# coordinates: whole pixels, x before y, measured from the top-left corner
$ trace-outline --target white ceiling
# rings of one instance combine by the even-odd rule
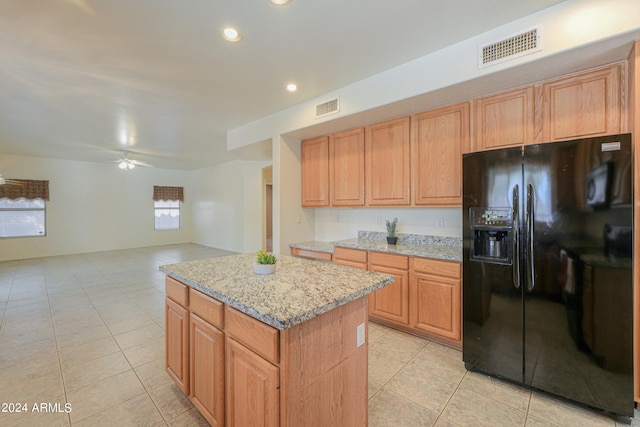
[[[264,0],[0,0],[0,153],[99,162],[119,159],[124,149],[132,151],[131,157],[160,167],[191,170],[252,154],[226,152],[226,131],[391,68],[558,3],[563,0],[404,0],[383,2],[379,0],[294,0],[287,6],[276,6]],[[244,36],[240,43],[230,43],[221,38],[222,28],[234,24]],[[297,93],[286,93],[285,84],[294,81],[300,88]]]

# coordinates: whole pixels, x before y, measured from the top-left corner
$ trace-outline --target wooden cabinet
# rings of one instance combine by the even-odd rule
[[[165,332],[166,336],[165,345],[165,365],[166,371],[173,380],[185,394],[189,395],[189,311],[167,296],[165,304]]]
[[[366,206],[384,206],[391,205],[398,206],[410,204],[410,117],[402,118],[372,125],[366,127],[365,145],[366,197]]]
[[[457,342],[461,342],[461,268],[460,263],[435,260],[412,257],[411,280],[411,302],[412,306],[410,323],[411,327],[435,336],[444,338]]]
[[[284,330],[277,329],[171,278],[167,278],[167,351],[168,373],[211,425],[244,427],[259,426],[354,426],[367,427],[367,296],[359,298]],[[361,342],[356,339],[356,328],[363,328],[365,341]]]
[[[374,316],[400,324],[405,325],[409,325],[409,257],[400,255],[388,254],[376,252],[370,252],[369,269],[371,271],[394,275],[396,279],[394,283],[370,294],[369,299],[369,312],[370,316]]]
[[[222,331],[207,322],[195,314],[191,313],[190,320],[190,398],[193,404],[212,426],[223,426],[225,418],[224,411],[225,400],[224,396],[225,390],[224,384],[225,372],[224,335]]]
[[[473,101],[473,120],[474,136],[471,151],[479,151],[530,144],[534,143],[534,87],[530,86],[480,98]]]
[[[333,257],[331,253],[310,250],[306,249],[298,248],[291,248],[291,255],[294,256],[309,259],[320,261],[327,261],[331,262]]]
[[[412,180],[413,204],[418,205],[439,205],[460,206],[462,202],[462,153],[468,151],[469,143],[469,103],[466,102],[413,115],[411,119],[412,130],[411,134]]]
[[[301,146],[301,165],[302,207],[324,207],[329,206],[330,202],[329,177],[329,137],[323,137],[302,141]]]
[[[347,266],[364,270],[368,270],[368,256],[367,251],[363,250],[339,247],[334,248],[333,260],[335,264]]]
[[[226,395],[227,425],[231,427],[274,427],[279,426],[279,368],[273,365],[232,338],[227,337],[227,386]]]
[[[542,99],[541,112],[541,134],[536,142],[548,142],[621,133],[623,129],[623,99],[623,64],[614,65],[542,83],[541,88]]]
[[[393,275],[397,278],[394,283],[374,292],[369,295],[368,311],[370,320],[394,327],[409,333],[436,340],[456,348],[461,348],[461,262],[445,261],[341,247],[334,247],[334,263],[360,269]]]
[[[329,138],[329,147],[330,171],[329,176],[331,206],[364,206],[364,183],[365,179],[364,154],[364,128],[358,128],[330,135]]]

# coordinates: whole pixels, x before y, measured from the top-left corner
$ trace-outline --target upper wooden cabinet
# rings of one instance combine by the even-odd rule
[[[542,83],[541,136],[536,138],[536,142],[547,142],[620,133],[623,129],[623,87],[622,81],[623,75],[622,64],[615,65]]]
[[[358,128],[330,135],[329,138],[329,156],[330,164],[329,171],[330,197],[332,206],[364,206],[364,183],[365,179],[364,172],[365,168],[364,163],[364,128]]]
[[[475,131],[471,151],[479,151],[530,144],[534,142],[534,88],[531,86],[501,93],[473,100],[474,109],[473,119]]]
[[[404,117],[398,119],[372,125],[366,127],[365,145],[366,197],[367,206],[404,205],[410,205],[410,117]]]
[[[462,153],[468,151],[470,135],[469,124],[469,102],[458,104],[424,112],[412,116],[411,121],[412,184],[413,204],[418,205],[462,205]]]
[[[329,206],[330,202],[329,183],[329,137],[323,137],[302,141],[301,146],[301,151],[302,207],[324,207]]]

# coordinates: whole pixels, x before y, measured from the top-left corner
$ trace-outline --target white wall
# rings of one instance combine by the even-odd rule
[[[245,161],[237,160],[197,170],[192,172],[193,242],[204,245],[242,253],[257,251],[262,248],[262,168],[272,163],[261,161]]]
[[[43,237],[15,238],[0,239],[0,261],[150,246],[191,242],[190,176],[188,172],[172,170],[139,167],[131,171],[122,171],[114,164],[106,164],[4,155],[2,161],[5,178],[50,180],[50,200],[46,206],[46,219],[47,235]],[[185,200],[181,214],[182,225],[180,230],[154,231],[154,218],[152,194],[154,185],[180,186],[185,187]]]
[[[394,216],[398,218],[397,232],[404,234],[415,234],[437,236],[462,237],[462,208],[457,208],[319,208],[310,210],[315,211],[315,240],[328,241],[356,238],[358,231],[373,231],[386,232],[385,220],[392,220]],[[442,228],[438,224],[438,219],[442,219]]]

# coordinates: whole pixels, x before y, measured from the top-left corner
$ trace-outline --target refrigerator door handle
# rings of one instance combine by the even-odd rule
[[[520,275],[519,250],[519,226],[518,222],[519,214],[519,187],[517,184],[513,187],[512,200],[512,225],[513,229],[512,238],[512,266],[513,284],[516,289],[519,289],[521,284]]]
[[[526,220],[526,250],[527,254],[526,258],[527,260],[526,264],[527,274],[527,290],[532,291],[535,285],[534,251],[534,189],[532,184],[528,184],[527,189]]]

